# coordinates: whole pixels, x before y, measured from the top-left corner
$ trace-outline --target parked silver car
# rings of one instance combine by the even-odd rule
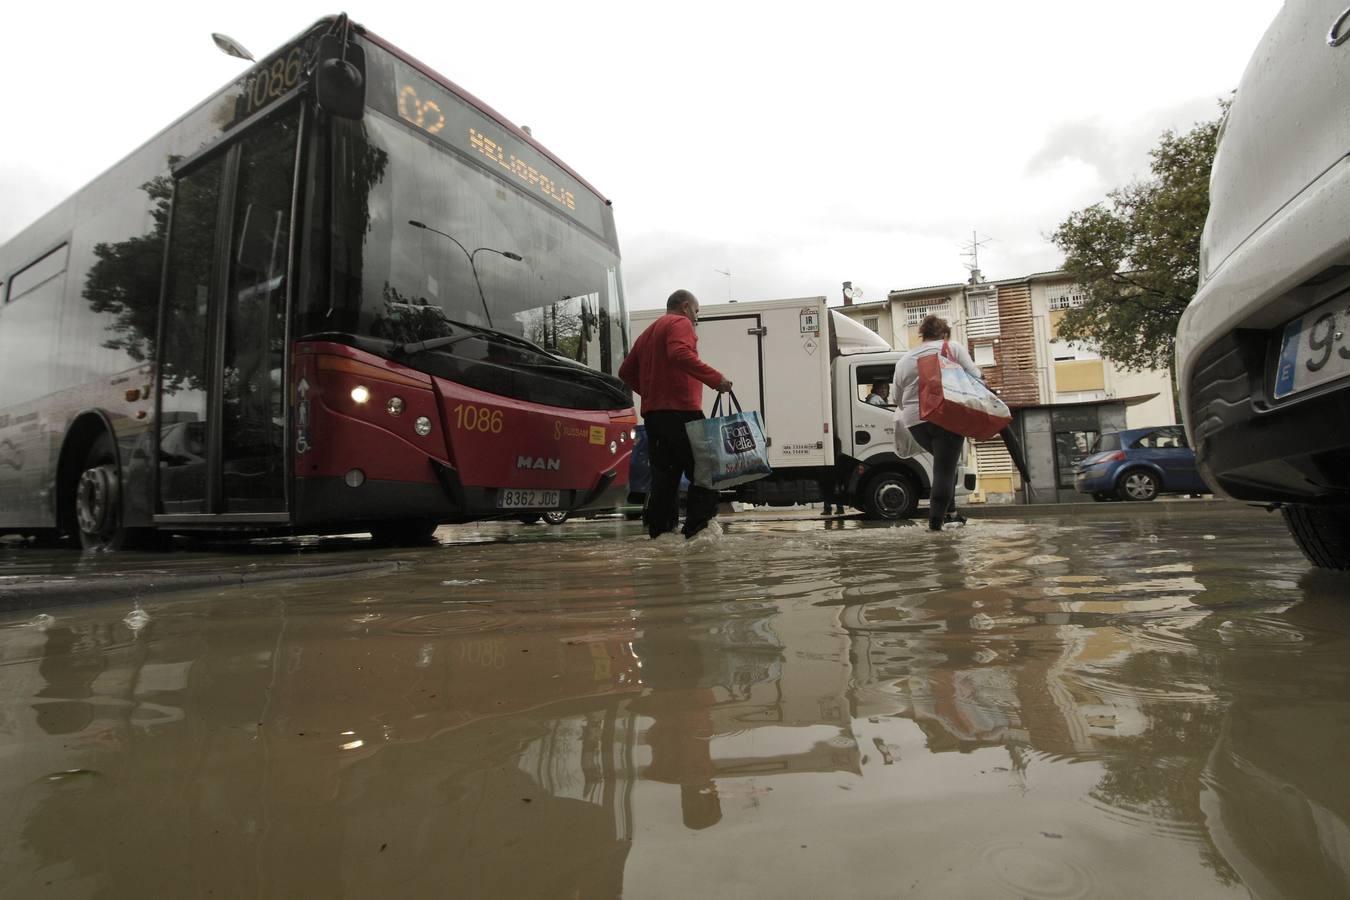
[[[1350,0],[1287,0],[1248,64],[1221,132],[1210,185],[1211,205],[1202,240],[1199,290],[1178,327],[1177,358],[1182,412],[1202,476],[1216,491],[1239,499],[1279,504],[1294,539],[1313,563],[1327,568],[1350,569],[1350,115],[1343,107],[1350,88]]]

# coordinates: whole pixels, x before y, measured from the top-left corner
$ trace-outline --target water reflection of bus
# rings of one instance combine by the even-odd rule
[[[594,625],[542,631],[453,630],[463,616],[428,606],[391,627],[320,615],[298,604],[295,618],[259,619],[248,613],[209,634],[164,618],[154,640],[129,640],[119,612],[107,607],[45,627],[2,630],[0,690],[17,701],[0,709],[0,743],[12,755],[0,779],[7,887],[20,896],[61,866],[60,885],[86,878],[141,896],[172,895],[193,879],[218,894],[257,894],[259,881],[283,896],[383,894],[393,878],[407,895],[432,894],[452,883],[467,897],[620,897],[624,863],[632,840],[635,727],[627,706],[642,688],[629,627]],[[158,810],[125,853],[110,862],[104,844],[129,806]],[[53,772],[83,781],[73,791],[24,791]],[[235,596],[216,609],[228,619],[255,601]],[[192,876],[151,864],[164,857],[188,862]],[[375,856],[354,863],[353,847],[368,848]]]
[[[317,532],[364,529],[391,540],[418,539],[445,521],[612,506],[624,495],[634,420],[630,395],[613,374],[627,347],[614,215],[606,200],[523,131],[400,50],[341,17],[319,23],[265,59],[0,248],[0,531],[77,536],[86,547],[118,548],[156,532],[191,529]]]

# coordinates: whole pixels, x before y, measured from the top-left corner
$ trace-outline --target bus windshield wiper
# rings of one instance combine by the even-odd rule
[[[526,364],[532,370],[568,375],[579,375],[605,388],[616,398],[627,402],[631,400],[625,390],[620,387],[620,382],[612,376],[599,372],[580,364]]]
[[[399,354],[409,356],[428,351],[446,348],[467,339],[479,336],[473,333],[468,333],[438,337],[421,341],[409,342],[395,347]]]
[[[427,351],[447,348],[467,339],[476,338],[512,344],[544,356],[549,356],[546,350],[527,339],[492,328],[446,319],[445,321],[456,328],[463,329],[466,333],[447,335],[403,344],[397,348],[403,355],[412,355]]]
[[[578,376],[601,386],[617,399],[627,402],[631,399],[615,378],[552,353],[528,339],[487,327],[446,319],[447,323],[457,328],[465,329],[465,333],[447,335],[403,344],[395,347],[400,354],[409,356],[428,351],[443,350],[468,339],[477,338],[487,341],[514,345],[530,351],[548,362],[535,362],[523,360],[515,364],[533,371],[570,376]]]

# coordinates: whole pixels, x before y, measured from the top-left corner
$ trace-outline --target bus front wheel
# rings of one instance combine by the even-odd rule
[[[113,551],[131,548],[143,544],[150,531],[146,529],[133,529],[125,527],[122,521],[122,506],[120,476],[114,455],[112,441],[105,433],[94,442],[87,454],[73,491],[74,505],[74,518],[81,547],[86,550],[99,551]]]

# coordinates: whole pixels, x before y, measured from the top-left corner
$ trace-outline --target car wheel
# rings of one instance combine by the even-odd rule
[[[862,505],[869,518],[891,520],[912,517],[918,506],[919,495],[913,480],[909,476],[896,472],[881,472],[867,482],[863,492]]]
[[[542,516],[544,522],[549,525],[555,526],[560,525],[567,521],[569,514],[567,511],[559,510],[546,512]]]
[[[399,547],[424,545],[431,542],[434,533],[439,526],[436,521],[414,520],[399,521],[380,523],[371,527],[371,536],[377,545]]]
[[[1344,570],[1350,569],[1350,507],[1327,507],[1289,506],[1282,509],[1283,518],[1292,536],[1307,559],[1316,566],[1329,569]]]
[[[1110,493],[1098,491],[1092,493],[1092,498],[1098,502],[1108,502],[1116,499],[1116,497]]]
[[[1129,470],[1120,477],[1117,490],[1120,499],[1128,501],[1150,501],[1155,500],[1159,492],[1159,483],[1157,477],[1146,470],[1141,469]]]
[[[527,525],[536,525],[540,520],[540,516],[537,514],[523,514],[516,517],[520,523]]]

